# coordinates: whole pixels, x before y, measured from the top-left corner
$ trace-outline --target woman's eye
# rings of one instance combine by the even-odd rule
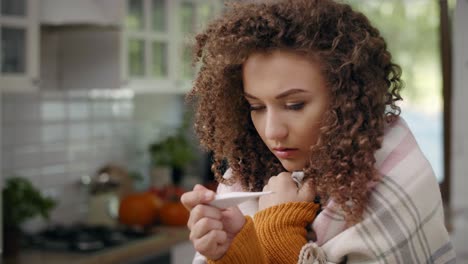
[[[250,111],[256,111],[263,110],[265,107],[261,105],[250,105]]]
[[[287,104],[286,107],[288,110],[300,110],[304,107],[304,103],[295,103],[293,104]]]

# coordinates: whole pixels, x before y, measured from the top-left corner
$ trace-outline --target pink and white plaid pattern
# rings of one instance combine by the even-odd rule
[[[364,219],[359,223],[350,227],[346,225],[343,214],[333,201],[329,202],[311,225],[316,234],[317,240],[309,243],[303,250],[313,249],[320,251],[321,259],[309,258],[302,263],[456,263],[455,253],[444,224],[443,207],[439,187],[432,168],[422,153],[413,135],[403,119],[399,118],[396,122],[386,128],[384,140],[382,148],[376,152],[376,167],[382,175],[382,179],[377,185],[373,186],[369,204],[364,215]],[[249,201],[238,206],[244,214],[253,216],[258,211],[258,205],[256,201]],[[231,186],[220,185],[218,189],[220,193],[242,190],[238,183]],[[193,263],[204,263],[204,258],[197,253]],[[224,177],[232,177],[229,169]]]

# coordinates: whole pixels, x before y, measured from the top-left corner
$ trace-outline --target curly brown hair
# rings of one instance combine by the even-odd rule
[[[195,105],[195,129],[203,147],[213,152],[213,171],[218,182],[229,184],[238,180],[245,190],[260,191],[268,179],[284,170],[281,164],[262,141],[251,120],[249,106],[243,95],[242,65],[251,54],[283,50],[318,58],[331,95],[330,105],[323,117],[318,142],[311,147],[310,164],[304,170],[306,176],[311,180],[314,191],[326,201],[331,198],[343,208],[349,221],[354,223],[360,220],[368,199],[369,184],[379,180],[380,176],[374,167],[375,161],[374,153],[381,147],[385,123],[393,122],[401,112],[396,102],[402,98],[399,93],[402,86],[400,67],[393,63],[385,41],[378,31],[362,13],[353,10],[349,5],[327,0],[285,0],[260,3],[230,3],[224,14],[210,23],[204,31],[196,36],[194,51],[195,62],[201,62],[201,67],[196,77],[192,91],[187,96]],[[233,175],[231,180],[222,179],[224,161],[232,169]]]

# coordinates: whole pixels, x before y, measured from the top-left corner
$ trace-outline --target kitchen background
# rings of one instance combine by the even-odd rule
[[[59,201],[51,216],[52,223],[72,223],[88,218],[90,194],[82,186],[83,176],[94,176],[99,168],[111,163],[120,165],[129,171],[138,173],[144,177],[136,186],[136,190],[144,190],[151,185],[148,146],[174,133],[189,110],[184,102],[184,95],[190,88],[190,81],[195,72],[190,63],[190,37],[212,17],[223,10],[223,0],[0,0],[1,70],[0,76],[1,112],[1,178],[5,179],[16,175],[27,178],[46,195]],[[414,130],[422,147],[432,164],[441,184],[448,179],[444,174],[444,165],[451,168],[449,195],[447,211],[455,248],[461,263],[468,263],[466,240],[468,216],[467,172],[468,146],[463,137],[468,130],[465,88],[468,74],[468,37],[467,26],[468,0],[439,1],[448,5],[453,35],[453,79],[451,109],[452,115],[450,164],[444,164],[443,131],[442,56],[448,56],[439,45],[439,32],[441,24],[438,1],[424,0],[405,1],[395,0],[384,2],[349,0],[352,4],[363,10],[388,35],[389,45],[404,71],[412,73],[404,76],[407,85],[406,97],[404,115]],[[207,155],[199,150],[197,158],[188,167],[182,184],[188,188],[207,179]],[[194,251],[188,242],[183,242],[172,249],[172,263],[187,263]],[[33,231],[41,229],[49,223],[37,218],[26,223],[24,229]]]

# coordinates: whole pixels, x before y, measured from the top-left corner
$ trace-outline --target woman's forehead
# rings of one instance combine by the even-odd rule
[[[292,52],[276,51],[271,53],[256,53],[250,56],[244,64],[242,73],[244,88],[244,92],[255,97],[268,92],[268,95],[279,94],[291,89],[299,89],[307,91],[312,90],[317,86],[320,86],[325,82],[321,72],[319,64],[308,58],[304,57]]]

